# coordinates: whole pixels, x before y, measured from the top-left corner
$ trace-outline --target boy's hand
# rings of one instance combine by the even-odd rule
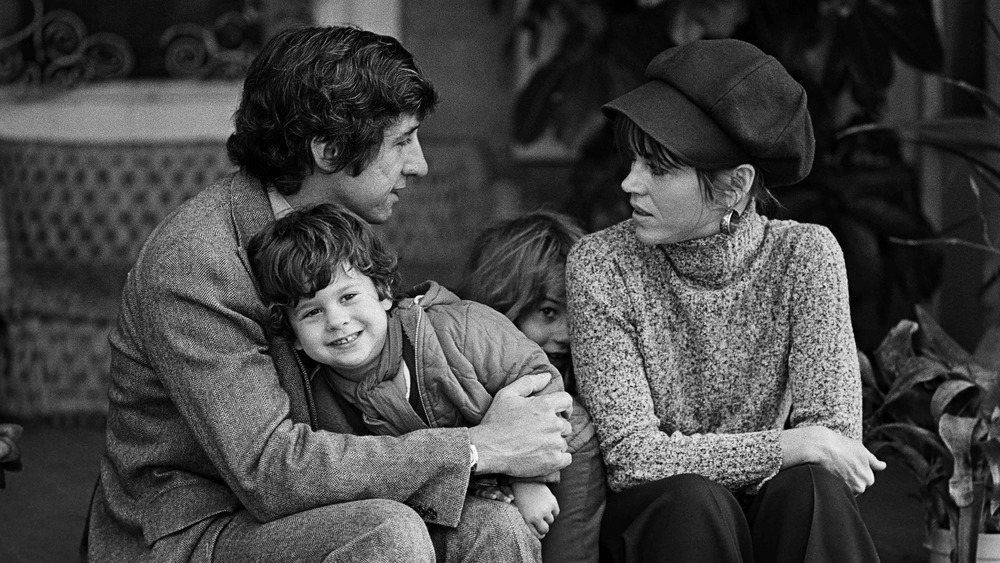
[[[550,526],[558,515],[560,510],[556,499],[548,486],[543,483],[531,482],[516,482],[511,484],[514,494],[514,502],[532,533],[539,539],[545,538]]]

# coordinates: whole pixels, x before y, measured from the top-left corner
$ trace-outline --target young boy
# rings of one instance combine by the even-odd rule
[[[550,372],[553,380],[543,393],[562,390],[562,379],[541,348],[522,334],[507,318],[485,305],[462,300],[436,282],[424,282],[395,304],[392,297],[397,278],[397,257],[385,248],[369,225],[352,213],[324,204],[291,212],[252,237],[247,249],[263,300],[269,307],[269,327],[314,361],[312,387],[327,386],[354,407],[369,430],[377,434],[399,435],[427,427],[473,426],[479,423],[497,391],[523,375]],[[546,484],[558,478],[554,475],[510,482],[514,503],[534,534],[544,541],[551,528],[559,528],[560,503],[573,503],[580,495],[568,494],[558,500]],[[599,532],[597,525],[556,532],[560,546],[545,546],[553,561],[596,561],[597,552],[579,553]],[[569,417],[574,431],[567,440],[570,452],[584,451],[597,456],[595,433],[586,412],[576,405]],[[593,464],[575,459],[562,473],[567,475]],[[603,482],[588,485],[603,492]]]

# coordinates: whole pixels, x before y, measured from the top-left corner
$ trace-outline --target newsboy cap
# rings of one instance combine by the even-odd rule
[[[648,82],[602,106],[607,117],[623,114],[659,143],[676,152],[700,169],[716,169],[751,163],[759,168],[767,185],[777,186],[795,183],[807,175],[813,163],[815,140],[805,92],[776,59],[748,43],[733,39],[699,40],[663,51],[650,62],[645,73]]]

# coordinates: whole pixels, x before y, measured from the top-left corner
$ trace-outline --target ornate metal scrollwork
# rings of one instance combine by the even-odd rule
[[[175,77],[191,77],[237,79],[244,75],[259,46],[259,19],[255,10],[247,9],[242,12],[228,12],[218,17],[210,29],[191,23],[176,24],[168,28],[161,37],[160,44],[164,51],[166,68],[169,75]]]
[[[85,82],[126,77],[135,66],[135,57],[129,43],[120,36],[112,33],[104,32],[89,34],[85,24],[76,14],[66,10],[54,10],[45,14],[42,0],[31,0],[33,15],[27,26],[6,37],[0,37],[0,84],[18,84],[51,85],[66,87]],[[30,38],[30,46],[24,45]]]

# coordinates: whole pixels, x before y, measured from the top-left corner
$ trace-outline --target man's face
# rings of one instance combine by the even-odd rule
[[[393,205],[399,200],[398,192],[405,188],[408,178],[427,175],[428,169],[417,135],[420,122],[414,115],[403,115],[396,123],[386,129],[381,148],[374,161],[356,177],[351,177],[345,169],[330,175],[322,175],[317,178],[325,184],[325,189],[316,194],[318,200],[342,206],[352,211],[370,223],[377,224],[385,222],[392,215]]]

